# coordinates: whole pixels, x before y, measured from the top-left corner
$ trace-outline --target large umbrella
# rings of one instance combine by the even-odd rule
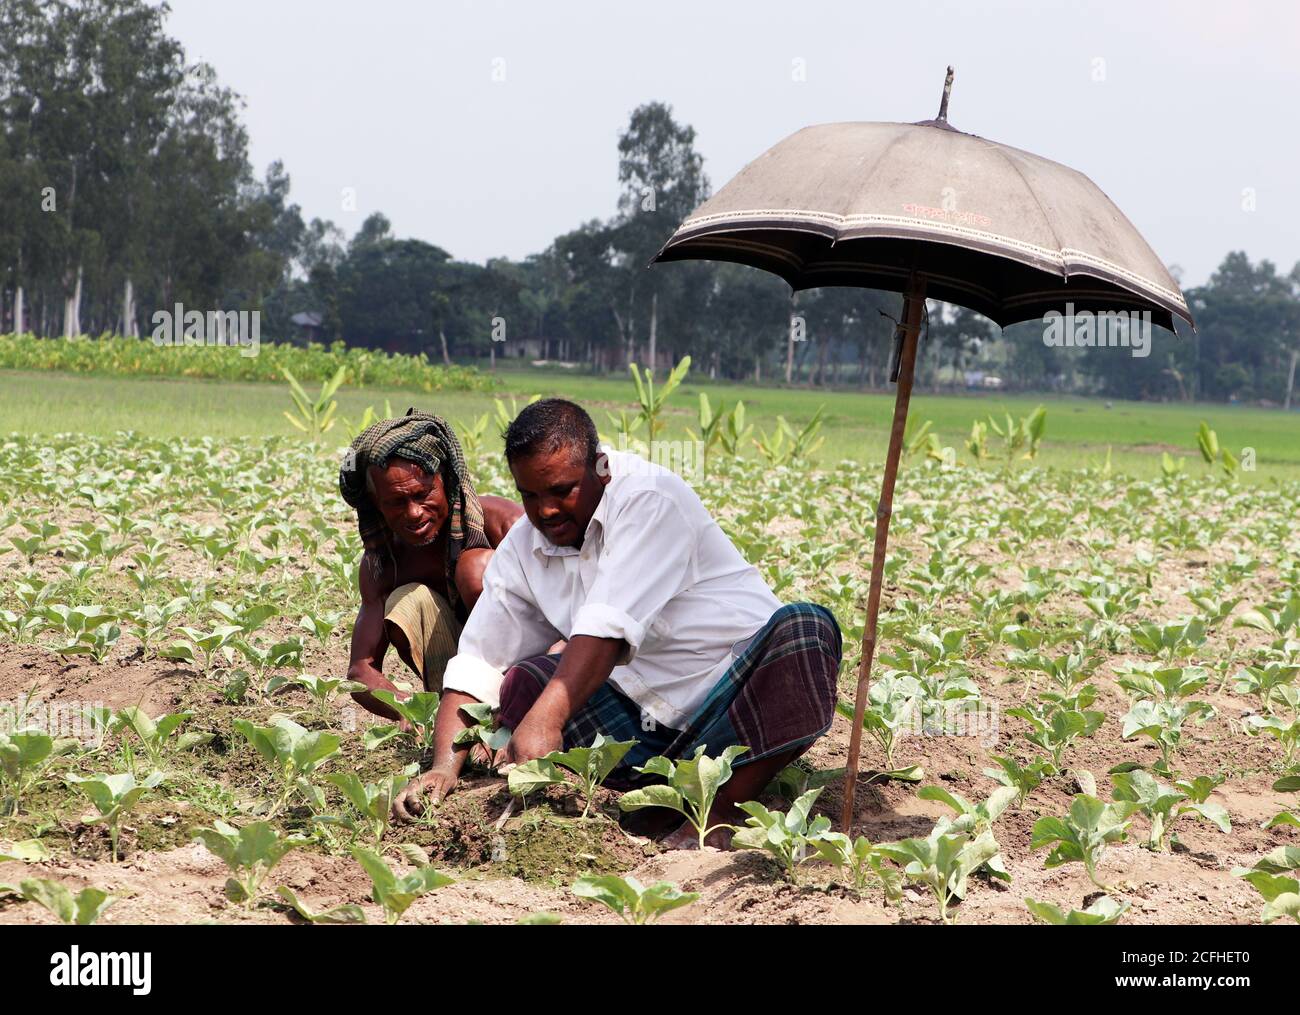
[[[834,285],[862,286],[905,294],[891,377],[898,386],[879,503],[841,825],[848,831],[853,811],[863,720],[877,635],[877,621],[893,494],[909,404],[919,332],[927,296],[968,307],[1003,325],[1042,317],[1047,313],[1148,312],[1150,322],[1172,330],[1174,314],[1193,323],[1180,289],[1156,254],[1118,208],[1086,176],[1050,160],[955,129],[946,120],[953,73],[949,66],[937,118],[917,123],[848,122],[805,127],[765,152],[683,222],[653,261],[712,259],[751,265],[778,274],[795,290]]]

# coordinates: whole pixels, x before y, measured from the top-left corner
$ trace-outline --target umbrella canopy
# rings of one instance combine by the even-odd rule
[[[1083,174],[1050,160],[955,129],[941,118],[919,123],[844,122],[807,127],[787,137],[751,163],[685,221],[656,256],[656,262],[700,258],[737,262],[775,272],[797,290],[838,284],[904,292],[913,270],[925,274],[927,296],[973,309],[1002,326],[1035,318],[1072,302],[1078,311],[1151,311],[1151,322],[1173,330],[1173,314],[1193,322],[1178,286],[1160,259],[1119,209]]]
[[[896,335],[893,379],[898,383],[877,516],[841,822],[846,833],[851,830],[863,722],[874,655],[892,501],[908,411],[920,328],[928,296],[966,306],[1004,326],[1055,312],[1150,312],[1150,322],[1172,330],[1174,315],[1193,323],[1178,285],[1140,234],[1099,188],[1080,173],[1041,157],[956,130],[946,122],[954,71],[949,66],[938,117],[918,123],[840,123],[804,128],[765,152],[683,222],[654,260],[710,259],[737,262],[774,272],[796,289],[848,284],[905,293],[904,310]]]

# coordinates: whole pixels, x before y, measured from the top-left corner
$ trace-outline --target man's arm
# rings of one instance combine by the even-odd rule
[[[543,756],[551,751],[563,749],[563,727],[609,677],[614,667],[627,650],[627,643],[620,639],[576,635],[568,642],[556,672],[512,735],[510,742],[498,755],[497,764],[517,764]]]
[[[387,592],[381,583],[374,578],[368,551],[363,557],[358,570],[361,605],[354,625],[349,666],[347,678],[367,686],[368,690],[351,695],[357,703],[371,712],[394,721],[399,719],[397,713],[373,697],[371,691],[383,689],[398,693],[397,687],[382,674],[382,664],[389,645],[384,615]]]

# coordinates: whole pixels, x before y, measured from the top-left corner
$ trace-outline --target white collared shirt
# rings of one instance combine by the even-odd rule
[[[746,643],[781,605],[753,565],[747,563],[685,481],[670,471],[631,454],[610,451],[611,479],[587,528],[581,548],[555,546],[524,517],[518,519],[494,553],[484,575],[483,593],[472,611],[443,677],[443,689],[459,690],[497,708],[504,671],[519,660],[544,653],[555,641],[581,635],[624,640],[629,647],[608,679],[659,724],[680,730]]]

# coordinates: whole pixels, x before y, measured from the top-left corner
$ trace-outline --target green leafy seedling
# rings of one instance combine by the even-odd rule
[[[598,733],[590,746],[549,753],[539,761],[567,769],[575,774],[582,784],[584,801],[583,819],[588,817],[595,798],[595,791],[637,742],[633,740],[625,741],[614,741]],[[538,775],[543,775],[550,781],[551,772],[543,766],[538,766]],[[514,776],[513,769],[508,779]]]
[[[1141,768],[1130,771],[1118,771],[1111,773],[1114,785],[1112,796],[1115,800],[1133,802],[1150,823],[1149,849],[1166,851],[1173,836],[1173,823],[1182,815],[1193,815],[1213,824],[1226,834],[1232,832],[1228,812],[1220,805],[1208,801],[1208,796],[1223,780],[1202,776],[1192,780],[1178,782],[1174,788],[1163,784]]]
[[[357,905],[347,904],[336,906],[320,912],[314,912],[298,899],[296,893],[286,886],[281,886],[276,889],[276,894],[303,919],[312,924],[366,924],[365,912]]]
[[[797,865],[811,855],[812,840],[830,830],[831,820],[824,815],[810,819],[811,808],[822,791],[818,788],[805,791],[786,812],[772,811],[755,800],[739,804],[739,808],[747,814],[746,827],[735,831],[731,842],[734,848],[764,850],[777,859],[790,881],[795,881]]]
[[[1129,902],[1118,902],[1108,895],[1103,895],[1085,909],[1072,909],[1067,912],[1050,903],[1039,902],[1027,897],[1023,900],[1029,911],[1036,919],[1051,925],[1114,925],[1130,907]]]
[[[987,830],[975,837],[963,834],[946,834],[937,827],[925,839],[916,838],[878,845],[876,849],[885,856],[904,866],[903,872],[906,877],[930,888],[938,904],[941,921],[947,925],[956,921],[950,910],[954,902],[965,899],[968,876],[999,853],[999,846]]]
[[[372,692],[372,697],[393,709],[411,728],[411,734],[421,751],[432,748],[434,729],[441,695],[436,692],[421,691],[412,693],[406,699],[400,699],[392,691],[380,689]]]
[[[1138,805],[1130,801],[1106,803],[1091,795],[1081,793],[1074,797],[1067,815],[1063,818],[1047,816],[1038,819],[1033,826],[1030,848],[1036,850],[1050,846],[1055,847],[1046,859],[1046,867],[1053,868],[1072,862],[1082,862],[1091,881],[1104,891],[1110,890],[1098,880],[1097,869],[1106,845],[1123,841]]]
[[[1260,918],[1266,924],[1288,916],[1300,923],[1300,880],[1296,877],[1300,869],[1300,847],[1290,846],[1281,846],[1262,857],[1250,868],[1235,868],[1231,873],[1249,882],[1264,899],[1266,904]]]
[[[454,882],[453,878],[436,870],[430,865],[419,866],[412,872],[398,878],[378,853],[358,846],[352,850],[352,855],[371,878],[374,901],[384,909],[386,924],[394,925],[417,899],[434,890]]]
[[[388,825],[392,802],[407,781],[404,775],[397,775],[376,783],[364,783],[354,772],[330,773],[324,779],[340,790],[365,824],[373,841],[377,843],[381,840]]]
[[[183,724],[193,717],[193,713],[188,711],[164,715],[152,720],[141,708],[131,706],[120,710],[114,715],[113,724],[116,728],[132,730],[140,741],[155,768],[162,764],[164,752],[170,746],[179,751],[192,751],[208,745],[215,738],[211,732],[189,732],[179,735],[173,743],[172,738]]]
[[[1023,807],[1027,798],[1042,782],[1044,778],[1056,774],[1056,768],[1047,759],[1040,756],[1023,766],[1012,757],[991,755],[992,759],[998,767],[984,769],[984,774],[1006,786],[1016,789],[1016,808]]]
[[[98,811],[98,815],[87,824],[105,824],[110,832],[112,861],[120,860],[119,845],[120,823],[123,816],[130,812],[143,795],[161,783],[164,777],[161,772],[154,772],[141,782],[137,782],[130,772],[115,774],[101,774],[88,777],[68,775],[67,782],[86,796]]]
[[[225,895],[231,901],[250,909],[259,897],[264,879],[286,854],[295,848],[307,844],[309,840],[299,836],[283,835],[267,821],[256,821],[237,829],[217,819],[213,825],[195,830],[195,839],[226,863],[232,874],[225,884]]]
[[[41,905],[64,924],[83,926],[94,924],[107,908],[117,901],[117,896],[94,887],[83,888],[75,894],[63,883],[49,879],[24,879],[19,884],[17,893],[27,901]]]
[[[511,731],[503,728],[496,728],[493,720],[492,707],[486,703],[474,702],[461,706],[461,711],[474,720],[474,724],[458,732],[453,740],[454,744],[481,743],[489,753],[489,757],[506,746],[510,739]]]
[[[272,763],[281,783],[281,793],[272,803],[267,813],[268,818],[279,814],[296,792],[302,793],[318,810],[323,803],[319,791],[308,779],[326,760],[338,753],[341,743],[339,737],[331,733],[308,730],[289,719],[281,717],[270,726],[257,726],[246,720],[235,720],[232,725],[264,759]]]
[[[620,798],[620,809],[632,811],[648,807],[666,807],[680,812],[697,831],[700,848],[704,848],[707,835],[716,828],[733,827],[725,824],[709,826],[710,813],[720,787],[730,779],[735,758],[749,749],[745,746],[735,745],[727,747],[717,759],[705,756],[706,745],[699,745],[692,759],[675,762],[663,756],[654,757],[635,770],[644,774],[662,776],[667,782],[629,791]]]
[[[665,913],[692,903],[700,897],[698,893],[682,892],[672,883],[664,881],[645,887],[635,877],[604,876],[579,878],[572,886],[573,894],[580,898],[601,903],[632,925],[642,925],[653,922]]]

